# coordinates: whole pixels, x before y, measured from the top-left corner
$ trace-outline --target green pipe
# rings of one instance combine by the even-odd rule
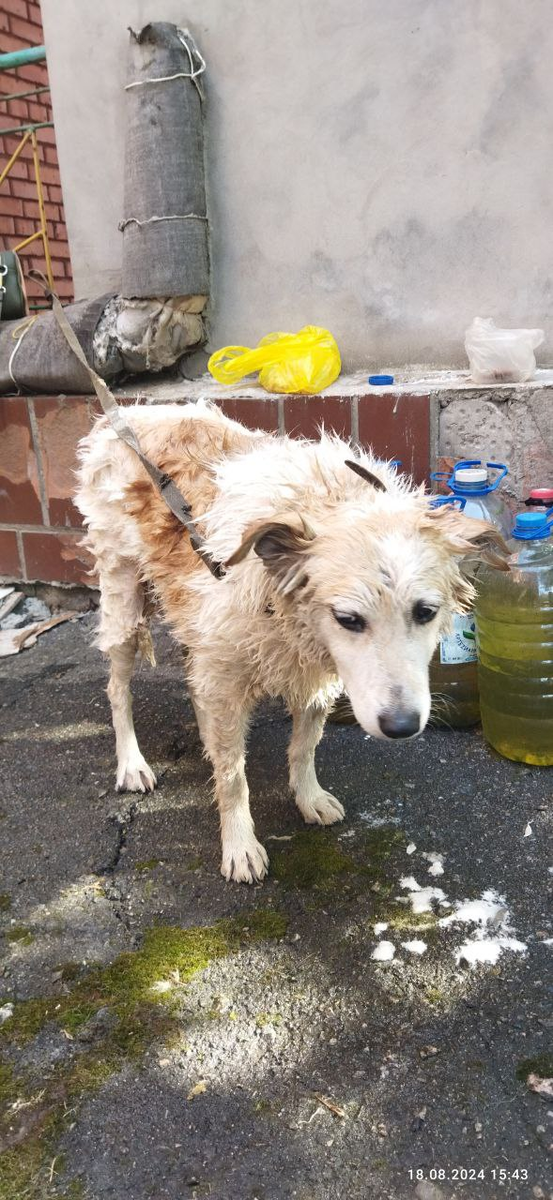
[[[0,55],[0,70],[6,70],[23,66],[27,64],[43,60],[46,58],[46,51],[44,46],[36,46]]]
[[[31,130],[35,130],[43,128],[53,128],[53,122],[42,122],[38,123],[23,124],[18,126],[12,126],[0,129],[0,137],[6,136],[12,134],[16,135]]]

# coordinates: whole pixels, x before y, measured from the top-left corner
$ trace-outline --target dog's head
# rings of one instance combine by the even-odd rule
[[[371,508],[352,500],[336,505],[322,521],[287,513],[250,530],[228,565],[241,561],[252,548],[262,560],[276,590],[296,612],[298,620],[330,655],[345,686],[359,724],[370,734],[382,738],[408,738],[423,731],[430,713],[428,665],[441,635],[449,629],[453,613],[470,611],[475,588],[459,569],[460,558],[483,559],[505,569],[506,546],[497,530],[486,522],[469,518],[449,506],[431,509],[428,498],[413,493],[409,496],[379,496]]]

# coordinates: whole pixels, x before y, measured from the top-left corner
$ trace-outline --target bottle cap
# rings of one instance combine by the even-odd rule
[[[547,519],[547,514],[540,512],[524,512],[516,514],[515,525],[512,532],[512,536],[518,540],[523,540],[544,539],[550,536],[551,532],[551,525]]]
[[[459,468],[454,471],[455,484],[469,484],[486,483],[488,480],[488,473],[487,468]]]
[[[372,375],[368,377],[368,381],[370,385],[376,386],[381,385],[392,385],[394,382],[394,375],[381,374],[383,375]]]
[[[527,503],[533,501],[553,504],[553,488],[536,488],[531,490]]]

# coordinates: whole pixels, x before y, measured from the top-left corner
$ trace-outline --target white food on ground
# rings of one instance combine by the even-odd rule
[[[393,959],[395,954],[395,946],[390,941],[383,940],[375,947],[371,955],[371,958],[376,961],[389,961]]]
[[[427,950],[427,944],[421,939],[414,939],[409,941],[401,943],[402,947],[412,954],[421,955]]]

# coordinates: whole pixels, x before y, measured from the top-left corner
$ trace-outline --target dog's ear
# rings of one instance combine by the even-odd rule
[[[305,559],[316,535],[306,520],[299,514],[285,514],[281,517],[275,517],[247,531],[240,546],[229,559],[225,565],[230,567],[242,561],[252,549],[262,560],[267,569],[274,577],[281,593],[288,594],[306,584],[307,578]]]
[[[510,552],[506,543],[498,529],[487,521],[466,516],[449,504],[429,510],[424,519],[424,524],[442,536],[450,552],[461,557],[468,557],[489,563],[498,570],[509,571],[508,559]]]

